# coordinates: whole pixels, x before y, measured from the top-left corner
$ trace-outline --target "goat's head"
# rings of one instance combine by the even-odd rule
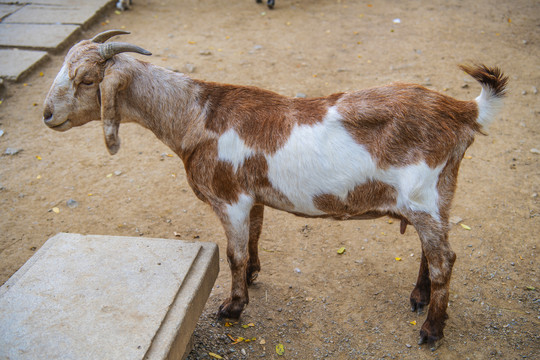
[[[93,120],[102,119],[107,150],[114,155],[119,149],[118,127],[120,120],[116,102],[117,92],[127,85],[125,78],[109,69],[114,62],[113,56],[123,52],[133,52],[151,56],[151,53],[135,45],[117,42],[105,43],[111,37],[123,34],[129,34],[129,32],[118,30],[111,30],[96,35],[93,39],[82,41],[72,47],[65,58],[62,68],[56,77],[45,101],[43,117],[43,121],[49,128],[59,131],[66,131],[73,127],[83,125]]]

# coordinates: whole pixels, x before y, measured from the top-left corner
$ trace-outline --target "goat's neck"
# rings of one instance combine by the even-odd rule
[[[123,122],[136,122],[152,131],[157,137],[174,151],[181,156],[211,135],[204,128],[204,109],[200,102],[199,95],[201,91],[200,84],[185,76],[151,64],[136,61],[129,69],[134,69],[129,86],[125,92],[121,108]]]

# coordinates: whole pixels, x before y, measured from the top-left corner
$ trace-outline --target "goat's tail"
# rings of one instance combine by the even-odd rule
[[[482,129],[486,129],[493,119],[495,115],[502,106],[502,100],[505,96],[508,79],[499,68],[496,67],[490,68],[484,65],[459,65],[461,69],[480,83],[482,87],[481,93],[475,100],[478,107],[478,118],[476,119],[477,123],[481,125]]]

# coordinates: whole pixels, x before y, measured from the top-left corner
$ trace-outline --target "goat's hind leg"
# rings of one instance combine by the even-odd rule
[[[249,241],[248,245],[249,255],[249,259],[247,269],[246,277],[248,285],[251,285],[256,279],[261,268],[259,259],[258,254],[258,242],[261,232],[263,223],[264,207],[263,205],[256,205],[251,209],[250,216]]]
[[[420,331],[420,335],[419,344],[427,343],[436,347],[439,340],[444,337],[443,331],[447,317],[447,310],[449,295],[449,287],[452,269],[456,257],[455,253],[451,250],[448,240],[448,225],[437,220],[425,213],[415,213],[414,219],[411,219],[419,235],[429,274],[430,288],[430,297],[427,317]],[[423,281],[427,269],[421,267],[419,276]]]

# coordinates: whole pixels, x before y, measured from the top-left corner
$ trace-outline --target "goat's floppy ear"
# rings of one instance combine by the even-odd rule
[[[119,126],[121,119],[118,109],[117,97],[119,92],[125,85],[121,75],[112,71],[107,71],[104,78],[100,85],[101,107],[101,116],[103,127],[106,146],[110,154],[113,155],[117,153],[120,147],[120,139],[118,135]]]

